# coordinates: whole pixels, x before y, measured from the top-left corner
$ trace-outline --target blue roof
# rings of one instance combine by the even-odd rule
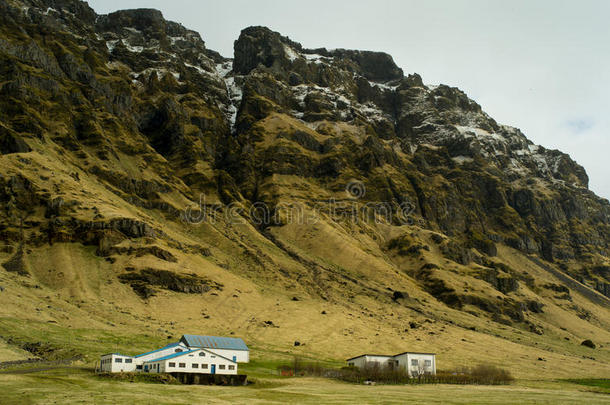
[[[239,338],[222,337],[212,336],[190,335],[187,334],[182,336],[180,341],[191,347],[197,347],[213,349],[243,350],[247,351],[249,350],[243,339]]]
[[[184,355],[200,350],[198,349],[193,349],[195,350],[191,350],[184,352],[174,353],[160,358],[156,358],[145,362],[145,363],[149,363],[154,362],[166,360]]]
[[[173,347],[180,345],[180,342],[175,343],[169,344],[159,349],[154,350],[149,352],[144,353],[133,356],[136,358],[144,356],[150,354],[167,349]]]

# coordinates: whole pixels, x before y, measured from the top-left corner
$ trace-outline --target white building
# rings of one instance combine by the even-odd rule
[[[420,375],[431,374],[436,375],[436,361],[434,353],[405,352],[394,355],[385,355],[365,354],[351,358],[347,360],[348,366],[352,366],[361,368],[367,366],[377,365],[380,367],[404,368],[408,373],[410,377],[416,377]]]
[[[236,362],[249,363],[249,349],[242,338],[193,335],[183,335],[179,342],[191,349],[198,348],[202,348],[215,353]]]
[[[100,370],[103,372],[128,372],[135,371],[136,365],[133,357],[124,355],[117,353],[112,353],[108,354],[101,355],[100,366]]]
[[[416,377],[420,375],[430,374],[435,375],[436,373],[436,364],[435,353],[404,352],[393,356],[397,367],[401,367],[406,368],[411,377]]]
[[[205,349],[195,349],[187,351],[172,354],[144,362],[144,372],[159,373],[169,373],[174,372],[208,374],[219,374],[224,375],[237,374],[237,363],[231,360],[219,355]]]
[[[133,356],[128,356],[117,353],[106,354],[101,356],[100,371],[105,372],[174,372],[216,374],[237,374],[237,362],[249,362],[249,350],[244,341],[240,338],[192,335],[183,335],[179,342],[169,344],[159,349]],[[173,360],[179,358],[184,361]],[[197,356],[195,361],[191,358]]]

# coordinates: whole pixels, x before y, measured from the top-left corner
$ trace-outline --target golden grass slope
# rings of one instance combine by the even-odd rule
[[[146,222],[167,236],[154,239],[128,239],[120,243],[122,247],[156,246],[170,252],[178,262],[168,262],[149,254],[113,254],[110,261],[96,255],[97,247],[73,243],[58,243],[27,247],[26,261],[32,273],[26,277],[0,270],[0,336],[22,343],[43,341],[76,349],[85,355],[84,362],[92,365],[102,352],[118,350],[133,354],[175,339],[183,333],[241,336],[251,345],[255,359],[277,353],[286,358],[294,355],[334,362],[365,352],[436,351],[440,368],[447,369],[486,361],[507,368],[518,378],[603,377],[610,373],[610,310],[594,304],[574,292],[570,302],[559,300],[543,289],[532,289],[523,283],[510,297],[536,299],[545,305],[543,314],[526,314],[527,319],[543,328],[544,334],[539,336],[518,325],[508,326],[490,320],[488,314],[473,306],[461,311],[450,308],[423,290],[414,273],[425,263],[436,263],[440,268],[435,274],[458,290],[466,288],[482,297],[506,297],[492,286],[472,276],[478,265],[463,265],[448,261],[430,240],[432,232],[412,226],[337,221],[320,212],[315,223],[290,223],[261,230],[245,220],[234,223],[221,215],[214,223],[186,224],[170,214],[131,205],[92,175],[71,165],[70,159],[56,155],[50,143],[39,152],[1,156],[0,160],[8,175],[19,174],[29,179],[37,190],[77,202],[72,217],[94,222],[93,205],[104,219],[131,218]],[[163,269],[182,274],[195,274],[223,284],[222,291],[199,294],[186,294],[160,289],[157,295],[144,300],[116,278],[130,267]],[[333,194],[301,178],[277,175],[268,180],[265,190],[273,190],[279,202],[302,202],[312,195],[324,200]],[[500,247],[497,260],[534,277],[537,285],[560,282],[514,249]],[[387,242],[402,235],[431,247],[419,257],[401,257],[387,249]],[[198,202],[178,189],[165,200],[178,210]],[[194,253],[188,246],[209,247],[211,256]],[[13,359],[16,346],[4,350],[0,361]],[[594,350],[579,345],[583,339],[593,339],[599,347]],[[406,298],[395,301],[391,299],[393,290],[406,292]],[[43,220],[44,213],[39,208],[28,220]],[[588,322],[578,316],[579,310],[591,314]],[[145,168],[139,177],[154,178]],[[38,230],[26,228],[26,236],[34,235]],[[10,257],[10,253],[0,253],[2,263]],[[79,181],[69,174],[78,170]],[[212,202],[217,196],[206,195]]]

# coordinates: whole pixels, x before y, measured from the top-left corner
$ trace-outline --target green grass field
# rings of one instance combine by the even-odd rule
[[[591,387],[592,391],[605,393],[610,395],[610,379],[568,379],[567,382],[587,387]]]
[[[171,385],[124,381],[97,377],[89,368],[68,367],[45,370],[38,368],[17,368],[0,372],[0,404],[62,404],[71,403],[94,404],[138,403],[171,404],[216,403],[312,403],[321,404],[368,403],[396,404],[408,402],[413,403],[474,404],[525,404],[530,403],[563,404],[579,403],[594,404],[610,404],[609,380],[519,380],[508,386],[415,385],[381,385],[371,386],[350,384],[322,378],[297,377],[293,378],[278,377],[271,365],[257,363],[243,366],[243,372],[248,372],[254,383],[247,386],[234,387]]]

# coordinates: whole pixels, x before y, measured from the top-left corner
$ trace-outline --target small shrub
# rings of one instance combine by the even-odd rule
[[[481,364],[471,369],[470,372],[471,377],[475,380],[477,384],[486,384],[490,385],[505,384],[510,382],[514,380],[514,379],[509,371],[492,365]]]
[[[344,381],[356,383],[363,383],[366,381],[373,381],[377,383],[394,384],[405,384],[409,382],[410,378],[407,372],[404,368],[397,368],[382,366],[377,363],[370,363],[361,368],[353,367],[344,367],[333,377]]]

